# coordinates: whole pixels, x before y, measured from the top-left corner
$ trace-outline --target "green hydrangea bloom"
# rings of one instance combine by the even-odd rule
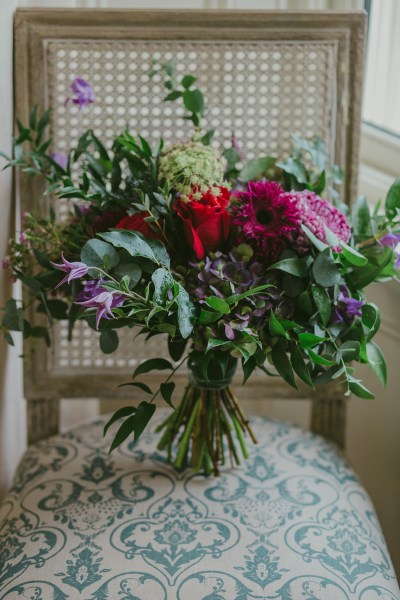
[[[161,181],[166,181],[169,186],[181,194],[182,199],[192,191],[192,187],[196,186],[198,192],[204,192],[214,186],[222,184],[224,171],[226,166],[225,160],[218,151],[197,141],[192,141],[184,143],[178,143],[165,148],[160,157],[159,177]]]

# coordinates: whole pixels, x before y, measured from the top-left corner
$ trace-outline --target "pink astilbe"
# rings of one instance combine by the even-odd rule
[[[344,214],[340,211],[328,201],[307,190],[302,191],[294,191],[282,193],[281,200],[286,203],[292,202],[296,204],[300,212],[301,223],[311,230],[314,235],[324,242],[326,242],[326,238],[325,225],[341,240],[347,243],[351,235],[351,229]],[[311,242],[301,228],[299,230],[290,234],[291,244],[290,244],[293,249],[301,253],[307,252],[311,246]],[[340,251],[340,248],[334,248],[335,251]]]
[[[239,241],[246,241],[256,250],[259,257],[269,263],[275,262],[283,250],[291,245],[290,240],[300,235],[301,215],[301,209],[296,200],[286,196],[281,186],[275,182],[266,180],[257,182],[249,182],[247,190],[234,192],[235,201],[232,205],[233,225],[240,227]]]

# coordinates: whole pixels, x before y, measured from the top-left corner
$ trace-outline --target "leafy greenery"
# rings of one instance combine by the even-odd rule
[[[343,384],[345,391],[369,400],[373,395],[354,374],[353,362],[369,364],[384,386],[387,378],[385,359],[373,339],[380,327],[379,307],[365,301],[364,288],[373,282],[397,278],[395,247],[383,243],[387,234],[399,235],[400,180],[396,180],[388,192],[383,209],[371,210],[365,197],[357,198],[350,209],[341,203],[338,190],[344,177],[340,168],[332,164],[321,139],[306,140],[293,135],[291,155],[281,159],[266,154],[246,162],[237,143],[221,152],[226,161],[225,177],[228,187],[243,189],[246,183],[267,177],[280,183],[285,190],[307,190],[327,197],[347,215],[353,229],[347,244],[326,226],[324,239],[320,239],[304,224],[301,229],[311,247],[302,254],[290,249],[283,252],[273,265],[263,263],[261,273],[252,247],[240,240],[234,244],[234,230],[218,251],[207,251],[206,258],[196,260],[185,239],[186,229],[176,214],[176,189],[159,176],[160,159],[165,157],[163,139],[154,147],[143,137],[123,130],[107,148],[91,129],[83,133],[62,166],[55,159],[52,140],[46,136],[51,114],[33,109],[27,127],[18,121],[18,133],[13,141],[13,157],[0,153],[8,167],[16,167],[28,175],[38,175],[46,181],[46,194],[75,201],[66,223],[59,223],[53,209],[48,216],[27,215],[23,238],[11,241],[9,257],[12,276],[22,282],[26,291],[24,302],[10,298],[4,309],[1,325],[6,341],[13,345],[13,332],[50,342],[49,329],[55,320],[68,319],[69,339],[77,319],[85,319],[94,330],[98,314],[99,344],[105,354],[114,352],[119,344],[118,328],[134,327],[146,340],[156,335],[166,335],[171,359],[155,358],[138,364],[131,381],[123,384],[150,396],[150,400],[117,411],[105,428],[122,419],[111,448],[116,448],[132,433],[136,442],[154,413],[157,395],[172,407],[175,385],[171,378],[186,360],[200,355],[204,379],[208,382],[212,363],[223,378],[231,361],[241,360],[245,382],[257,368],[269,375],[277,374],[295,388],[299,379],[311,387],[332,382]],[[215,130],[203,131],[202,126],[207,107],[194,75],[178,76],[172,63],[156,64],[151,74],[165,84],[165,102],[181,102],[185,119],[193,124],[195,143],[210,145]],[[70,284],[56,289],[65,274],[57,267],[63,259],[84,264],[85,276],[71,277]],[[185,431],[177,464],[183,466],[192,430],[200,418],[194,411]],[[168,373],[154,393],[147,383],[136,379],[154,371]],[[32,305],[47,321],[49,327],[30,324],[25,315]],[[120,219],[140,215],[142,229],[121,229]],[[200,447],[193,449],[201,465],[206,452]],[[277,372],[270,373],[267,361]],[[221,157],[221,174],[225,164]]]

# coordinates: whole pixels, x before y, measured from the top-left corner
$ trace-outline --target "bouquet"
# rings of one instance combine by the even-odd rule
[[[138,387],[147,399],[117,411],[105,427],[120,420],[111,451],[132,434],[136,442],[151,419],[159,395],[174,409],[160,428],[159,448],[167,451],[168,458],[178,470],[190,466],[196,471],[218,474],[219,466],[229,459],[234,464],[247,455],[246,438],[256,439],[230,385],[238,363],[242,366],[244,384],[257,368],[269,376],[278,375],[295,388],[299,379],[311,387],[341,381],[344,394],[368,398],[374,397],[355,374],[354,363],[368,363],[385,385],[387,368],[380,348],[372,341],[381,323],[378,307],[364,300],[364,288],[373,282],[397,279],[400,262],[400,179],[393,184],[384,203],[371,211],[365,197],[356,199],[351,209],[341,202],[337,189],[343,175],[339,167],[330,164],[321,138],[306,140],[294,135],[291,157],[260,156],[247,162],[234,135],[230,148],[220,149],[212,131],[201,130],[206,103],[193,75],[185,75],[178,83],[172,65],[155,65],[155,76],[165,78],[166,102],[184,102],[185,118],[194,124],[192,139],[165,147],[162,140],[154,148],[142,136],[123,131],[107,149],[91,130],[85,132],[68,155],[58,152],[46,135],[50,112],[39,115],[36,107],[32,110],[28,127],[19,122],[13,158],[5,157],[6,165],[43,178],[54,199],[70,199],[69,217],[60,220],[53,208],[48,215],[23,214],[20,238],[11,240],[3,265],[26,289],[25,301],[10,299],[6,305],[1,327],[8,342],[12,344],[12,330],[51,342],[51,325],[55,319],[68,319],[71,336],[75,321],[83,319],[98,332],[102,352],[113,352],[118,347],[118,328],[133,328],[147,339],[158,334],[167,337],[171,361],[155,357],[139,364],[127,385]],[[90,83],[78,77],[71,85],[72,95],[65,103],[89,111],[96,98]],[[175,398],[173,375],[187,361],[189,381],[182,399]],[[48,319],[49,328],[30,325],[23,311],[33,303]],[[165,380],[156,391],[140,380],[140,376],[153,370],[166,372]]]

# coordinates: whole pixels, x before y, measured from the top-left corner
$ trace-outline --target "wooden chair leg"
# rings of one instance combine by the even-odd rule
[[[44,399],[27,399],[27,420],[28,444],[30,444],[59,432],[59,425],[60,403],[59,398],[46,398]]]
[[[338,445],[341,449],[345,449],[346,413],[346,406],[347,398],[338,396],[330,396],[328,394],[323,396],[318,394],[312,401],[311,428],[312,432],[322,436],[326,439],[333,442]]]

